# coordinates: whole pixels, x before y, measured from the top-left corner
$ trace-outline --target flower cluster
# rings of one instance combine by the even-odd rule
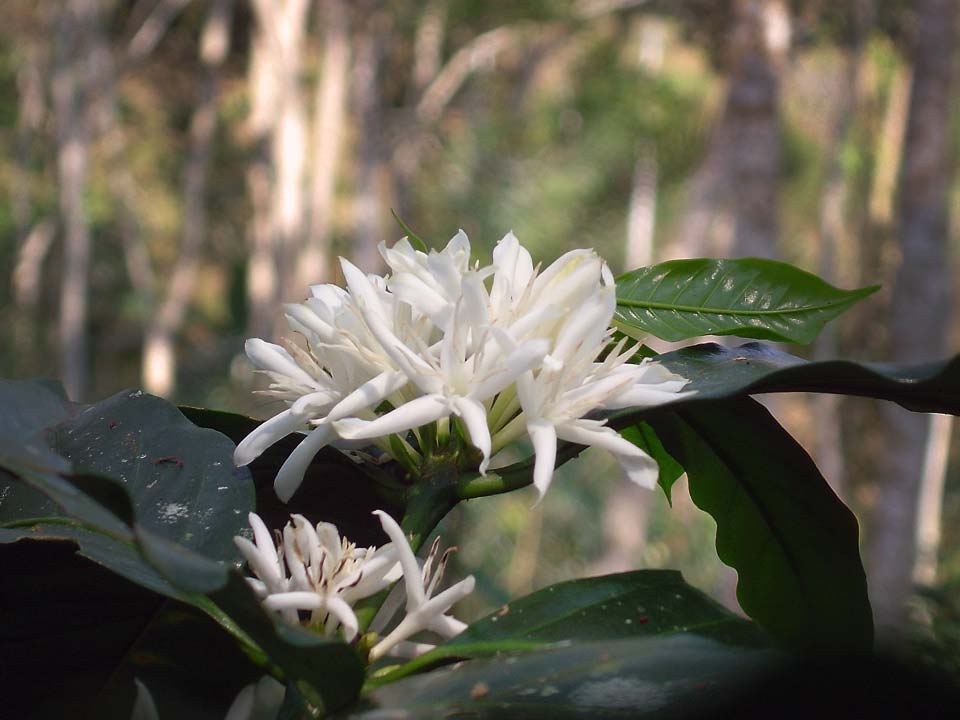
[[[492,456],[513,440],[529,435],[536,454],[533,482],[542,496],[552,480],[558,439],[610,450],[631,480],[652,488],[657,476],[656,462],[601,421],[588,417],[592,412],[627,407],[656,405],[675,400],[687,381],[653,361],[630,362],[636,353],[624,339],[611,348],[611,322],[616,306],[614,278],[595,251],[571,250],[541,271],[511,232],[495,246],[492,266],[471,265],[469,240],[461,230],[442,251],[420,252],[405,239],[379,250],[390,270],[386,276],[366,275],[347,260],[341,259],[347,289],[331,285],[312,286],[309,300],[286,306],[287,321],[306,341],[305,346],[289,343],[286,348],[253,338],[245,346],[250,360],[271,379],[268,393],[287,402],[288,408],[257,428],[236,448],[236,464],[246,465],[284,435],[308,427],[312,430],[282,465],[274,484],[279,497],[287,501],[299,486],[312,457],[326,444],[356,441],[378,444],[385,452],[414,464],[450,438],[450,421],[458,423],[479,454],[477,469],[485,474]]]
[[[359,548],[340,536],[334,524],[320,523],[314,528],[302,515],[293,515],[281,534],[277,534],[276,543],[260,517],[253,513],[248,516],[255,540],[237,536],[235,542],[256,577],[246,579],[266,607],[278,613],[287,621],[329,635],[340,632],[348,642],[359,634],[359,621],[352,607],[359,601],[380,593],[402,578],[404,582],[395,586],[371,623],[369,630],[384,636],[370,649],[369,657],[373,661],[385,655],[410,657],[432,649],[432,645],[408,639],[426,630],[447,639],[464,630],[463,623],[446,614],[453,605],[473,590],[474,578],[469,576],[439,594],[433,595],[442,578],[450,550],[438,557],[439,540],[435,541],[421,568],[400,526],[385,512],[375,511],[390,542],[378,548]],[[397,623],[392,622],[405,601],[403,616]]]

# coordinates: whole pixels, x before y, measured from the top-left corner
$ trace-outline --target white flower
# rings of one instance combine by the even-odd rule
[[[461,631],[466,625],[446,614],[453,604],[473,590],[475,580],[471,576],[433,597],[434,592],[442,577],[449,551],[436,562],[438,540],[421,569],[405,535],[393,518],[381,511],[375,511],[391,542],[378,548],[359,548],[340,536],[335,525],[320,522],[315,528],[301,515],[293,515],[275,544],[262,520],[252,512],[249,516],[255,542],[239,536],[234,539],[256,577],[246,579],[267,608],[278,613],[288,622],[303,625],[328,635],[340,631],[347,642],[353,640],[359,632],[359,623],[353,607],[358,601],[380,593],[403,577],[406,600],[405,614],[394,628],[371,649],[370,658],[376,659],[386,654],[415,655],[432,648],[429,644],[409,642],[409,638],[427,629],[448,639]],[[392,616],[392,612],[377,625],[376,619],[370,629],[384,629]]]
[[[652,361],[630,362],[635,353],[621,343],[598,362],[611,340],[610,324],[616,307],[614,280],[602,259],[593,250],[571,250],[541,271],[511,232],[496,245],[490,267],[470,266],[470,242],[461,230],[442,251],[420,252],[403,239],[390,248],[381,243],[380,250],[391,272],[387,276],[367,275],[346,260],[341,261],[347,289],[315,285],[307,302],[286,306],[289,325],[304,337],[305,347],[289,345],[287,349],[256,339],[247,342],[247,354],[272,383],[266,392],[288,404],[288,408],[256,429],[236,448],[236,463],[247,464],[284,435],[309,428],[311,433],[299,444],[280,469],[274,486],[284,502],[296,491],[313,456],[326,444],[370,441],[405,464],[415,475],[424,458],[450,451],[452,421],[458,423],[479,453],[478,471],[485,473],[493,455],[511,441],[528,434],[537,453],[534,483],[542,495],[553,476],[557,439],[600,447],[613,452],[630,479],[649,487],[657,475],[654,461],[595,417],[597,413],[622,407],[650,407],[680,398],[687,381]]]
[[[311,613],[304,623],[329,635],[341,628],[346,640],[353,640],[358,630],[358,622],[351,605],[357,600],[378,593],[399,579],[401,570],[393,546],[388,544],[378,548],[359,548],[340,537],[336,527],[328,523],[320,523],[314,528],[302,515],[292,515],[277,546],[273,542],[266,527],[256,514],[250,513],[249,518],[256,544],[242,537],[236,537],[235,541],[257,578],[247,580],[267,608],[279,612],[288,622],[299,623],[301,610]]]
[[[406,604],[404,617],[390,632],[370,650],[370,659],[375,660],[387,654],[409,657],[431,650],[434,646],[423,643],[412,643],[407,639],[427,629],[448,640],[461,632],[467,625],[446,614],[454,604],[473,591],[475,584],[474,576],[469,576],[434,597],[433,593],[442,578],[450,549],[436,562],[439,543],[435,542],[421,570],[400,526],[385,512],[375,510],[385,531],[398,551],[403,571]],[[375,619],[372,628],[385,615],[393,615],[388,612]]]

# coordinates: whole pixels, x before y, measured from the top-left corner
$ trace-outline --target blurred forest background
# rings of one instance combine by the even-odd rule
[[[344,254],[369,272],[382,268],[375,244],[400,238],[391,208],[436,247],[464,227],[481,257],[511,228],[540,261],[574,247],[593,246],[619,271],[675,257],[764,255],[794,263],[846,288],[881,282],[884,289],[833,325],[813,348],[787,348],[806,357],[909,361],[939,358],[960,348],[951,279],[957,275],[957,47],[960,0],[518,0],[508,3],[456,0],[3,0],[0,31],[0,375],[61,377],[73,399],[92,400],[133,385],[187,403],[267,416],[273,412],[250,393],[256,381],[241,351],[246,336],[280,337],[279,303],[304,299],[308,283],[338,280],[335,257]],[[885,627],[903,629],[908,607],[912,639],[935,654],[960,645],[960,502],[955,432],[947,418],[915,416],[865,400],[793,396],[769,399],[772,410],[812,454],[836,490],[858,513],[876,613]],[[626,487],[605,455],[589,453],[565,468],[544,502],[533,510],[531,492],[477,501],[447,521],[448,540],[469,532],[458,559],[479,577],[474,613],[561,578],[641,567],[676,567],[694,583],[732,606],[735,580],[715,557],[712,521],[693,507],[680,482],[671,510],[661,495]]]

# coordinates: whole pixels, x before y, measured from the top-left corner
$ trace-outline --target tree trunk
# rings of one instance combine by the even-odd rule
[[[954,419],[953,415],[931,415],[930,420],[929,432],[924,460],[918,506],[917,535],[917,553],[914,568],[914,582],[927,586],[932,586],[937,582],[938,566],[938,558],[941,536],[941,520],[944,491]]]
[[[912,48],[913,79],[899,186],[899,237],[901,260],[894,287],[891,320],[894,340],[893,359],[899,362],[915,362],[943,354],[950,296],[946,257],[947,227],[947,195],[951,181],[949,124],[955,69],[953,50],[957,41],[958,0],[922,0],[918,5],[917,35]],[[929,418],[908,412],[891,404],[883,408],[885,456],[879,464],[879,491],[868,552],[872,601],[881,637],[895,639],[907,618],[906,603],[912,591],[912,573],[916,557],[916,527],[920,484]]]
[[[89,225],[85,204],[89,162],[89,134],[84,110],[85,66],[91,28],[98,21],[96,0],[68,0],[60,10],[57,33],[57,54],[52,80],[53,104],[56,116],[59,203],[64,233],[64,249],[61,273],[59,329],[60,371],[68,397],[81,402],[86,396],[88,377],[87,337],[88,289],[91,246]]]
[[[781,0],[738,0],[736,7],[736,25],[731,36],[733,45],[733,66],[727,100],[726,115],[731,127],[728,182],[733,191],[734,227],[733,254],[739,256],[772,257],[776,255],[780,169],[779,74],[789,43],[789,12]]]
[[[387,17],[381,12],[375,12],[367,16],[364,29],[359,32],[356,41],[356,51],[353,69],[353,103],[357,126],[356,170],[353,203],[354,238],[351,250],[351,260],[366,272],[376,272],[383,264],[376,247],[384,236],[382,224],[385,210],[382,200],[386,169],[383,130],[383,112],[379,82],[380,70],[387,30]]]
[[[861,92],[860,85],[865,57],[863,44],[873,21],[874,12],[872,0],[861,0],[853,6],[854,35],[851,48],[844,53],[842,79],[836,88],[833,100],[835,115],[830,141],[827,149],[828,167],[820,201],[818,275],[834,284],[854,287],[860,278],[839,277],[838,268],[854,266],[849,257],[842,257],[851,237],[845,212],[850,189],[843,163],[843,150]],[[818,466],[838,496],[846,501],[848,497],[841,417],[841,396],[823,393],[812,397],[815,438],[815,457]],[[838,357],[838,330],[836,324],[828,324],[818,337],[813,350],[814,360],[832,359]]]
[[[273,126],[273,110],[276,106],[276,87],[273,78],[264,28],[258,26],[252,39],[250,54],[249,81],[251,107],[248,126],[252,147],[251,158],[247,165],[246,178],[252,216],[248,232],[250,249],[246,279],[248,318],[248,335],[260,337],[269,336],[272,330],[278,286],[276,260],[274,253],[270,214],[270,184],[271,173],[268,148],[270,132]]]
[[[233,0],[213,0],[200,40],[200,57],[202,68],[197,89],[197,101],[190,124],[190,146],[184,174],[184,210],[181,247],[166,293],[146,331],[143,351],[142,378],[146,391],[166,398],[173,393],[176,383],[175,337],[181,326],[195,286],[203,244],[207,231],[206,192],[211,154],[216,131],[217,105],[221,69],[229,51],[230,29]]]
[[[333,220],[335,194],[346,107],[346,95],[350,56],[349,37],[349,9],[345,0],[328,0],[322,6],[323,12],[318,14],[318,22],[322,27],[323,43],[321,69],[317,79],[312,143],[313,147],[312,180],[310,198],[310,221],[306,243],[298,263],[299,279],[296,286],[304,292],[307,285],[330,281],[330,238]]]
[[[689,185],[687,207],[680,231],[666,250],[666,259],[704,254],[770,257],[776,256],[778,200],[780,169],[779,89],[781,73],[790,44],[790,15],[783,0],[735,0],[733,26],[728,34],[727,57],[729,76],[725,102],[721,115],[712,131],[705,158]]]

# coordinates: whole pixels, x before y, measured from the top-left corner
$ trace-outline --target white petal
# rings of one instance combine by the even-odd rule
[[[408,378],[404,373],[397,371],[386,371],[364,383],[349,394],[330,410],[327,420],[331,422],[356,414],[363,410],[377,405],[390,395],[404,387],[408,382]]]
[[[276,591],[283,586],[283,580],[276,551],[272,551],[272,557],[264,550],[258,550],[256,546],[247,539],[236,535],[233,541],[246,560],[251,570],[265,585],[268,591]]]
[[[454,409],[463,421],[467,429],[472,443],[482,454],[482,459],[479,470],[481,474],[485,474],[491,451],[491,438],[486,417],[486,411],[482,403],[476,400],[468,398],[455,398],[452,402]]]
[[[240,442],[234,453],[234,461],[237,466],[245,466],[257,458],[269,447],[287,435],[299,429],[305,425],[307,418],[288,409],[261,424]]]
[[[358,619],[350,606],[342,599],[335,597],[327,598],[326,609],[339,621],[342,627],[344,636],[347,641],[351,640],[358,634]]]
[[[306,470],[317,453],[323,447],[328,444],[335,434],[332,428],[328,425],[320,425],[307,435],[290,454],[280,468],[274,482],[274,489],[279,499],[284,503],[288,502],[301,484]]]
[[[327,604],[328,599],[314,592],[304,591],[295,591],[293,592],[275,593],[266,598],[263,602],[264,606],[272,610],[282,610],[286,609],[303,610],[312,610],[325,608]]]
[[[428,629],[447,639],[449,639],[459,634],[469,626],[467,624],[448,615],[441,615],[436,618],[428,625]]]
[[[528,340],[518,346],[514,346],[503,362],[503,367],[499,372],[492,374],[479,383],[470,393],[470,397],[482,401],[486,400],[498,394],[523,374],[542,363],[549,349],[549,343],[546,339]],[[490,328],[496,330],[495,335],[500,335],[501,339],[506,335],[498,329]],[[497,341],[502,347],[504,342]]]
[[[695,395],[697,391],[676,391],[660,389],[656,386],[645,386],[637,384],[631,387],[626,388],[622,393],[610,398],[601,405],[605,409],[618,409],[632,407],[655,407]]]
[[[325,389],[304,395],[297,399],[290,408],[294,414],[305,416],[313,416],[323,411],[328,406],[339,401],[341,397],[341,393],[331,389]]]
[[[340,257],[341,267],[351,295],[365,315],[370,312],[383,320],[386,316],[379,295],[367,276],[358,268],[349,261]]]
[[[651,457],[638,447],[621,436],[611,428],[590,426],[580,420],[557,425],[557,436],[564,440],[584,445],[602,448],[613,454],[630,480],[643,487],[654,488],[658,477],[658,465]]]
[[[366,439],[380,437],[409,430],[450,415],[450,409],[444,398],[439,395],[427,395],[415,399],[372,421],[366,421],[350,418],[334,422],[335,431],[342,437],[348,439]]]
[[[538,503],[542,499],[550,485],[555,468],[557,441],[557,434],[553,424],[546,419],[537,419],[527,423],[527,430],[535,451],[535,462],[533,482],[539,494]]]
[[[425,596],[420,569],[408,540],[402,529],[390,515],[383,511],[377,510],[373,514],[378,516],[384,531],[393,543],[398,555],[398,559],[403,569],[406,594],[406,605],[408,612],[424,603]]]
[[[131,720],[159,720],[159,715],[153,698],[149,690],[138,678],[134,678],[137,692],[131,714]]]
[[[399,641],[385,654],[389,656],[404,659],[411,659],[435,649],[435,645],[427,643],[408,641]]]
[[[316,334],[320,341],[326,343],[332,343],[336,341],[337,337],[336,329],[321,318],[307,305],[300,303],[292,303],[284,306],[286,318],[290,321],[295,321],[299,323],[308,330]]]
[[[282,374],[297,382],[311,387],[316,384],[312,376],[300,367],[286,349],[258,338],[250,338],[245,343],[245,352],[253,364],[259,369]]]
[[[272,535],[260,517],[253,511],[248,514],[248,521],[253,531],[258,548],[262,551],[275,550],[275,548]]]

